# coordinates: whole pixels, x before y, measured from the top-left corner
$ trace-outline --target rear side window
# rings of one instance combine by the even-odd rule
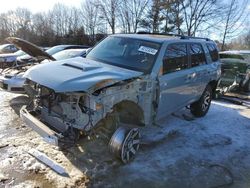
[[[204,51],[201,44],[190,44],[190,50],[191,62],[191,66],[193,67],[201,65],[206,63],[206,60]]]
[[[207,44],[207,47],[209,51],[209,53],[213,62],[218,61],[219,57],[217,48],[215,44]]]
[[[167,48],[163,62],[163,74],[169,73],[181,70],[188,68],[188,60],[187,49],[187,45],[185,44],[170,44]]]

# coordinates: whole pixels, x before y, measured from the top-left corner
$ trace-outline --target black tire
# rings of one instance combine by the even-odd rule
[[[193,115],[197,117],[202,117],[206,115],[210,107],[211,102],[213,93],[212,92],[211,86],[209,84],[205,89],[201,97],[198,101],[195,102],[190,105],[190,110]]]
[[[242,86],[243,91],[246,92],[250,92],[250,79],[245,83],[246,84]]]

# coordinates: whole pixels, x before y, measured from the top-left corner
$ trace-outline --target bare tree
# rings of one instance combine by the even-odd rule
[[[81,13],[83,20],[83,25],[84,25],[86,29],[86,33],[90,35],[91,35],[91,40],[93,41],[95,40],[95,36],[97,29],[98,25],[100,24],[99,13],[99,6],[97,1],[95,0],[87,0],[83,2],[81,6]]]
[[[81,26],[82,28],[83,23],[81,14],[81,10],[74,7],[71,7],[69,13],[69,17],[68,22],[69,30],[74,31],[72,32],[76,32]]]
[[[35,43],[39,45],[48,46],[52,46],[54,41],[55,34],[53,28],[53,19],[46,13],[37,13],[32,16],[32,31],[33,35],[35,35],[32,40]]]
[[[169,0],[167,1],[163,1],[162,4],[163,8],[162,9],[162,16],[165,23],[164,22],[164,26],[162,30],[166,33],[169,32],[177,31],[178,35],[179,34],[183,33],[181,27],[183,23],[183,10],[182,6],[181,6],[184,0]]]
[[[135,0],[129,0],[125,1],[122,1],[120,8],[121,15],[120,16],[121,19],[123,24],[129,34],[133,29],[133,31],[135,34],[138,28],[139,22],[142,18],[144,15],[146,6],[148,5],[149,0],[139,0],[141,1]]]
[[[174,0],[171,5],[171,9],[174,21],[173,22],[176,28],[177,32],[177,34],[181,34],[183,33],[181,29],[181,25],[182,25],[184,20],[183,19],[182,10],[183,12],[183,7],[181,5],[184,0]]]
[[[240,2],[236,0],[231,0],[229,4],[230,5],[225,6],[224,10],[223,8],[225,14],[223,18],[224,22],[222,22],[221,27],[223,27],[223,33],[222,46],[222,50],[224,50],[227,37],[232,37],[232,35],[236,33],[239,34],[240,31],[242,30],[241,27],[245,20],[247,15],[245,15],[245,11],[247,6],[247,0],[245,0],[242,2]]]
[[[100,9],[102,17],[106,20],[109,25],[111,29],[113,35],[115,33],[116,23],[117,18],[118,14],[120,0],[98,0],[98,5]]]
[[[9,26],[9,22],[7,21],[9,21],[8,17],[6,13],[2,13],[1,15],[0,13],[0,41],[2,41],[7,37],[11,35],[11,32]]]
[[[51,17],[53,22],[54,30],[57,36],[61,37],[67,34],[69,30],[69,24],[70,12],[68,7],[60,3],[57,4],[56,3],[51,11],[49,11],[49,17]]]
[[[141,21],[140,24],[142,27],[147,28],[147,30],[154,32],[159,32],[161,23],[163,18],[162,17],[161,12],[163,8],[162,0],[153,0],[150,8],[148,9],[147,14]]]
[[[187,35],[191,36],[195,36],[196,33],[203,23],[204,24],[208,23],[210,21],[216,19],[214,18],[218,16],[218,11],[217,0],[186,0],[181,2],[184,16],[184,23]]]

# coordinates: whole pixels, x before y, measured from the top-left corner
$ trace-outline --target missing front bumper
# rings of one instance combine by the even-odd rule
[[[20,113],[21,119],[24,121],[26,125],[30,127],[40,135],[43,137],[44,141],[45,141],[51,144],[58,146],[59,139],[63,138],[64,137],[60,134],[51,129],[43,123],[37,119],[34,115],[31,114],[34,112],[26,110],[26,106],[25,106],[21,108]]]

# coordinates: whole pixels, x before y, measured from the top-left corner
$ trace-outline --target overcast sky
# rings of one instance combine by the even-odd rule
[[[13,10],[17,8],[18,7],[27,8],[33,12],[33,13],[47,11],[47,10],[52,8],[56,3],[60,3],[59,2],[69,6],[74,6],[78,7],[80,6],[82,1],[85,1],[83,0],[38,0],[6,0],[1,2],[0,11],[0,13],[5,12],[9,10]]]

